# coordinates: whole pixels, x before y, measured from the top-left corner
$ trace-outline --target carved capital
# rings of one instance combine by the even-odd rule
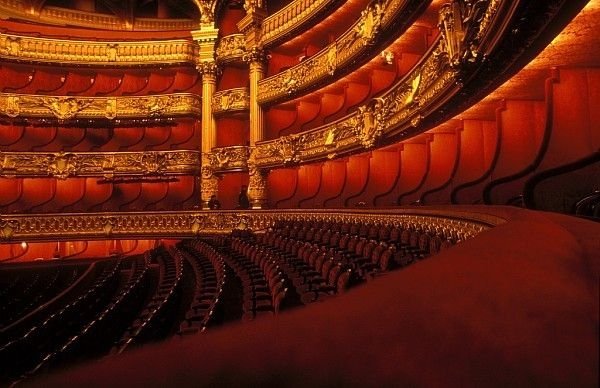
[[[197,64],[196,68],[200,74],[204,77],[209,77],[214,78],[218,75],[220,71],[219,67],[215,61],[202,61]]]
[[[243,61],[249,63],[258,63],[263,64],[267,63],[268,58],[265,51],[262,47],[258,46],[254,46],[247,50],[242,57]]]

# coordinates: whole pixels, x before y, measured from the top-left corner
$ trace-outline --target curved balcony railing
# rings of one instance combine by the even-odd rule
[[[369,53],[386,41],[393,35],[399,35],[407,28],[418,13],[430,1],[400,0],[374,0],[363,11],[359,19],[334,42],[324,48],[315,55],[296,65],[280,73],[264,79],[259,83],[258,100],[260,104],[270,104],[294,98],[340,76],[342,70],[347,72],[360,63],[360,59],[367,58]]]
[[[200,155],[199,151],[180,150],[176,151],[113,152],[59,152],[55,153],[37,152],[0,152],[0,177],[9,178],[20,177],[54,177],[60,179],[65,179],[71,177],[91,177],[96,176],[111,179],[115,177],[162,177],[182,175],[197,175],[200,170]]]
[[[249,110],[250,102],[250,97],[248,87],[243,87],[241,88],[237,88],[220,91],[214,94],[212,100],[212,110],[213,114],[218,115],[226,113],[243,112]]]
[[[80,65],[143,66],[163,66],[183,64],[195,64],[198,49],[194,43],[185,39],[173,40],[143,41],[95,41],[60,39],[41,38],[22,35],[0,33],[0,58],[9,60],[29,62],[40,62],[58,64],[70,63]]]
[[[49,118],[61,121],[75,119],[106,119],[111,120],[116,119],[169,117],[188,116],[201,116],[201,97],[197,95],[188,93],[179,93],[159,95],[107,97],[82,97],[17,94],[0,93],[0,117],[5,116],[13,118]]]
[[[426,225],[430,228],[445,230],[469,238],[492,227],[506,222],[503,218],[484,212],[430,209],[388,209],[384,211],[366,211],[341,209],[306,211],[283,210],[227,211],[136,212],[111,214],[107,213],[84,213],[0,215],[0,241],[28,241],[93,239],[126,237],[131,238],[162,238],[192,237],[205,233],[228,233],[235,229],[263,230],[274,226],[278,220],[301,220],[339,222],[352,222],[389,225],[402,225],[411,224]]]
[[[303,28],[320,16],[324,15],[343,0],[294,0],[279,11],[265,18],[262,24],[261,44],[266,47],[271,46]]]
[[[140,31],[191,30],[197,28],[199,22],[189,19],[168,19],[136,18],[132,25],[117,16],[105,14],[76,10],[58,7],[46,6],[41,9],[40,13],[31,13],[29,8],[26,2],[19,0],[0,0],[0,16],[35,22],[40,22],[57,25],[65,25],[89,28],[111,30],[128,31],[135,30]]]
[[[427,120],[444,111],[442,107],[450,98],[455,97],[464,86],[460,81],[476,74],[482,64],[481,59],[500,42],[499,36],[504,30],[495,24],[507,19],[518,4],[501,0],[486,2],[480,2],[478,8],[473,7],[455,14],[451,6],[443,7],[441,17],[442,34],[418,64],[401,80],[382,95],[361,106],[354,112],[332,123],[305,132],[258,143],[253,150],[253,158],[258,168],[265,168],[332,158],[366,150],[380,144],[423,131],[430,125]],[[449,26],[460,25],[463,29],[459,34]]]
[[[234,62],[241,63],[243,62],[242,58],[246,50],[246,42],[244,34],[232,34],[220,38],[215,51],[216,61],[220,64],[224,64]]]

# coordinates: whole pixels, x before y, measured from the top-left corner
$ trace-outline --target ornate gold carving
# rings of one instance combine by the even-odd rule
[[[371,46],[376,45],[383,41],[385,35],[378,33],[391,25],[404,14],[403,10],[410,7],[411,0],[375,0],[362,12],[360,17],[351,27],[332,43],[314,55],[289,69],[280,73],[264,79],[259,82],[258,100],[260,104],[268,104],[293,98],[316,85],[334,78],[336,69],[348,66],[359,58],[364,57]]]
[[[216,77],[219,71],[219,67],[215,61],[202,61],[198,63],[196,67],[198,71],[203,77],[205,76],[212,77]]]
[[[9,18],[58,25],[66,25],[98,29],[127,31],[131,30],[138,31],[149,31],[172,30],[178,31],[185,30],[190,30],[196,27],[198,22],[190,19],[165,19],[143,18],[135,18],[132,24],[114,15],[83,11],[58,7],[45,6],[38,12],[32,13],[27,2],[19,0],[0,0],[0,19]]]
[[[246,42],[244,34],[232,34],[221,38],[216,49],[216,59],[217,63],[221,64],[233,62],[242,62],[242,58],[246,51]]]
[[[105,65],[109,63],[114,66],[171,65],[186,63],[193,63],[197,54],[197,48],[192,42],[185,40],[130,41],[108,42],[41,38],[0,33],[0,57],[4,59],[58,64],[69,63],[87,65]]]
[[[440,11],[438,27],[439,27],[442,35],[442,41],[451,66],[456,67],[467,61],[475,61],[479,56],[477,46],[482,33],[487,27],[493,14],[497,11],[499,1],[493,2],[492,6],[488,7],[488,0],[474,2],[466,0],[453,0],[443,5]]]
[[[245,0],[243,6],[247,14],[248,13],[252,13],[259,9],[264,9],[266,5],[264,1],[262,0]]]
[[[60,121],[78,118],[105,118],[109,119],[122,118],[146,118],[150,116],[155,117],[159,116],[163,117],[186,116],[192,115],[199,116],[201,112],[201,99],[197,95],[185,93],[129,97],[70,97],[0,93],[0,113],[12,117],[44,117],[55,118]]]
[[[387,2],[376,1],[376,2],[370,4],[361,12],[361,16],[355,28],[356,35],[363,40],[364,44],[370,45],[374,43],[376,37],[379,33],[381,29],[382,19]]]
[[[194,0],[194,3],[198,6],[200,13],[200,22],[203,24],[213,24],[215,15],[214,16],[215,10],[216,0]]]
[[[135,152],[68,152],[49,153],[35,152],[0,152],[0,177],[55,177],[59,179],[64,179],[74,176],[86,177],[91,176],[98,176],[108,178],[117,177],[157,175],[161,176],[174,175],[196,175],[200,169],[200,160],[198,151],[157,151]]]
[[[250,104],[250,97],[248,87],[238,88],[226,90],[215,93],[212,99],[212,111],[215,115],[229,112],[248,111]]]
[[[262,64],[267,62],[267,56],[264,49],[262,47],[258,46],[253,46],[243,54],[242,58],[244,62],[251,63],[255,62],[260,63]]]
[[[213,148],[213,149],[210,155],[210,162],[211,168],[214,172],[219,173],[237,171],[244,171],[248,169],[248,161],[250,153],[248,146],[228,146],[230,147]]]
[[[471,238],[492,227],[507,222],[496,216],[483,213],[427,209],[410,209],[388,210],[384,212],[364,211],[332,210],[323,211],[313,210],[309,212],[277,209],[270,211],[191,211],[169,212],[132,212],[116,214],[94,213],[0,215],[0,239],[6,242],[19,241],[71,240],[112,237],[129,238],[192,237],[200,233],[228,233],[237,228],[242,223],[252,230],[262,230],[274,226],[277,221],[284,220],[343,222],[351,222],[400,226],[412,226],[441,233],[446,236],[457,236],[462,239]]]
[[[262,24],[261,44],[265,46],[271,46],[277,41],[306,25],[317,16],[324,13],[327,9],[331,9],[339,0],[294,0],[277,12],[265,18]]]

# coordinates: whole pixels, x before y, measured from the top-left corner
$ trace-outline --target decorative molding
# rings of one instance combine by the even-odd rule
[[[181,93],[158,95],[138,96],[102,97],[74,97],[0,93],[0,117],[4,115],[12,118],[33,117],[39,117],[54,118],[60,121],[83,118],[96,119],[109,119],[158,117],[201,116],[201,97],[195,94]]]
[[[197,46],[192,42],[184,39],[174,40],[140,41],[93,41],[43,38],[0,33],[0,58],[8,60],[27,62],[63,64],[65,63],[89,66],[100,65],[123,66],[162,66],[182,64],[194,64],[198,53]]]
[[[387,31],[401,19],[411,20],[411,16],[422,6],[423,2],[412,0],[373,0],[362,12],[358,20],[335,41],[304,61],[282,72],[259,81],[258,102],[262,104],[271,104],[294,98],[313,89],[319,85],[331,81],[336,78],[336,70],[356,65],[360,58],[368,58],[367,54],[390,36],[389,34],[381,34],[380,31]],[[395,26],[394,31],[401,32],[403,28]],[[404,22],[403,26],[408,26],[408,22]]]
[[[60,179],[65,179],[71,177],[89,177],[96,176],[108,179],[116,177],[135,177],[158,176],[197,175],[200,171],[200,155],[198,151],[156,151],[134,152],[60,152],[56,153],[36,152],[0,152],[0,177],[8,178],[19,177],[54,177]]]
[[[485,35],[486,31],[482,32],[480,22],[485,18],[468,19],[473,16],[471,12],[450,15],[450,17],[464,18],[459,21],[449,20],[453,25],[462,24],[465,39],[459,44],[460,52],[450,48],[447,41],[443,36],[437,40],[429,51],[413,69],[402,79],[381,96],[372,100],[360,107],[354,112],[332,123],[302,133],[257,143],[253,155],[257,168],[263,169],[295,163],[300,163],[333,158],[351,153],[367,150],[394,137],[419,130],[423,121],[427,116],[435,113],[440,104],[456,94],[463,85],[459,82],[466,74],[477,70],[474,61],[476,48],[481,40],[474,41],[479,34]],[[487,25],[488,30],[493,24],[489,21]],[[489,9],[479,11],[489,14]],[[489,20],[495,16],[490,14]]]
[[[483,213],[428,209],[389,209],[384,212],[369,211],[327,210],[300,211],[276,209],[278,210],[226,211],[136,212],[111,214],[107,213],[85,213],[0,215],[0,241],[8,242],[74,240],[112,238],[180,238],[193,237],[206,233],[228,233],[235,229],[263,230],[274,226],[277,221],[305,221],[352,222],[412,227],[438,231],[446,235],[456,235],[462,240],[473,237],[481,232],[507,221],[496,216]]]
[[[217,63],[221,64],[234,63],[241,63],[243,62],[242,58],[246,52],[246,40],[244,34],[234,34],[222,37],[219,41],[215,51],[216,59]]]
[[[262,22],[261,45],[269,48],[279,41],[296,32],[309,26],[312,21],[320,16],[333,9],[335,5],[341,2],[340,0],[294,0],[275,13],[266,17]]]
[[[212,100],[212,110],[213,114],[217,115],[225,113],[239,112],[248,111],[250,106],[250,95],[247,87],[240,88],[237,88],[220,91],[214,94]]]
[[[130,31],[159,31],[172,30],[176,31],[190,30],[197,27],[198,22],[190,19],[165,19],[143,18],[135,18],[131,24],[115,15],[104,14],[50,6],[45,6],[38,12],[32,12],[30,7],[27,6],[27,2],[19,0],[0,0],[0,19],[14,18],[20,20],[64,26],[72,26],[107,30]]]
[[[216,173],[235,172],[248,170],[248,161],[250,153],[248,146],[230,146],[228,147],[213,148],[210,157],[210,163],[212,170]]]

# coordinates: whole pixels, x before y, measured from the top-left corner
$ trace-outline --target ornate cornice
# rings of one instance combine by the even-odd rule
[[[219,173],[244,171],[248,171],[248,161],[250,153],[249,151],[249,147],[245,146],[231,146],[227,147],[213,148],[209,158],[212,171]]]
[[[215,51],[216,59],[217,63],[222,64],[230,63],[234,62],[239,63],[243,62],[242,58],[246,51],[246,40],[244,34],[232,34],[221,38]]]
[[[62,64],[66,63],[89,66],[101,65],[120,66],[162,66],[184,64],[193,64],[197,55],[197,47],[190,41],[182,39],[178,40],[136,41],[94,41],[40,38],[31,36],[0,33],[0,58],[13,61],[26,62]]]
[[[358,20],[334,42],[327,46],[316,54],[289,69],[260,81],[259,85],[258,100],[260,104],[270,104],[294,98],[326,82],[330,82],[337,77],[336,73],[337,69],[347,69],[357,65],[360,58],[366,58],[368,53],[385,40],[390,39],[390,33],[382,34],[381,31],[389,31],[393,25],[394,31],[399,33],[409,25],[408,20],[412,20],[411,15],[416,15],[416,11],[422,7],[425,2],[412,0],[374,0],[363,10]],[[400,17],[403,21],[402,27],[395,26]]]
[[[116,177],[132,177],[186,175],[197,175],[200,170],[200,155],[198,151],[156,151],[134,152],[60,152],[56,153],[34,152],[0,152],[0,176],[5,178],[20,177],[54,177],[60,179],[65,179],[69,177],[87,177],[96,176],[110,179]]]
[[[476,36],[485,36],[487,31],[483,30],[480,22],[484,18],[468,19],[474,15],[469,12],[452,16],[461,19],[450,21],[455,25],[461,22],[462,30],[442,35],[412,71],[383,95],[368,102],[351,114],[330,124],[299,134],[286,136],[270,141],[257,143],[253,156],[258,168],[264,168],[331,158],[346,154],[367,150],[391,138],[392,134],[396,139],[400,134],[418,131],[422,126],[422,121],[429,115],[437,112],[440,105],[451,96],[455,95],[462,86],[459,81],[468,73],[477,70],[473,63],[479,59],[477,52],[482,39]],[[460,42],[458,52],[452,51],[448,43],[450,38]],[[477,12],[485,12],[491,21],[495,15],[485,8]],[[485,28],[489,29],[493,24],[488,22]]]
[[[142,118],[155,117],[195,116],[201,116],[201,99],[198,95],[186,93],[180,93],[160,95],[139,96],[103,97],[73,97],[0,93],[0,117],[5,116],[16,118],[35,117],[54,118],[61,121],[79,118],[100,119]]]
[[[135,18],[132,25],[114,15],[105,14],[75,10],[58,7],[44,6],[39,13],[31,11],[31,8],[27,6],[26,2],[19,0],[0,0],[0,19],[5,18],[13,18],[21,20],[65,26],[73,26],[97,29],[127,31],[141,31],[190,30],[198,26],[198,22],[190,19],[169,19]]]
[[[280,41],[290,35],[306,27],[316,18],[324,14],[329,10],[333,9],[335,5],[341,2],[341,0],[294,0],[277,12],[265,18],[262,23],[261,46],[269,47]]]
[[[472,212],[422,209],[408,209],[388,210],[384,212],[336,210],[318,211],[298,211],[277,209],[270,211],[259,210],[247,211],[204,211],[111,213],[80,213],[17,215],[0,215],[0,241],[47,241],[116,238],[178,238],[193,237],[205,233],[228,233],[235,229],[263,230],[274,226],[277,221],[285,220],[374,223],[401,226],[417,226],[422,229],[435,231],[460,236],[462,240],[476,236],[480,232],[507,221],[496,216]]]
[[[241,88],[237,88],[220,91],[214,94],[212,100],[212,112],[216,115],[226,113],[249,111],[250,99],[249,91],[247,87],[243,87]]]

